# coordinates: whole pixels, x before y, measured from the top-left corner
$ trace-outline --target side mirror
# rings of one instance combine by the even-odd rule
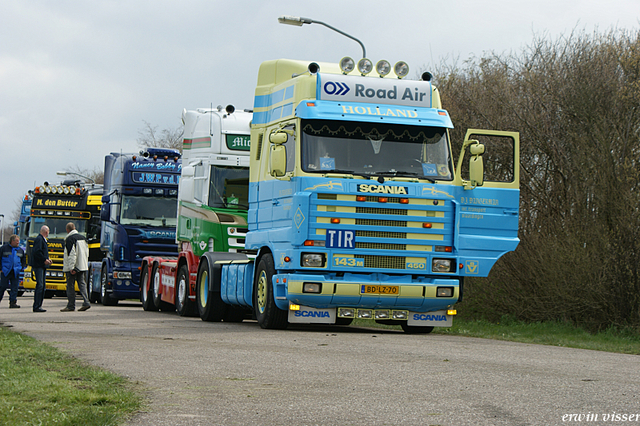
[[[107,201],[107,203],[103,204],[101,208],[100,215],[100,219],[103,221],[108,222],[110,219],[110,205]],[[104,198],[103,196],[103,200],[104,202]]]
[[[269,135],[269,139],[271,143],[278,145],[280,145],[286,143],[288,138],[288,134],[285,132],[280,131],[278,132],[274,132]]]
[[[272,145],[270,151],[270,172],[271,176],[278,177],[284,176],[286,172],[286,148],[281,145]]]
[[[485,146],[482,144],[476,142],[475,144],[469,146],[469,151],[471,155],[469,166],[469,172],[470,182],[472,186],[482,186],[484,182],[484,171],[482,154],[484,154],[485,150]]]
[[[195,167],[191,166],[185,166],[182,170],[180,179],[179,184],[178,199],[182,201],[183,200],[193,202],[194,196],[194,185]]]

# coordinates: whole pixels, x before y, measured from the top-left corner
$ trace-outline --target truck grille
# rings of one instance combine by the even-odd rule
[[[357,259],[356,265],[374,269],[411,270],[426,268],[427,257],[436,252],[436,247],[453,247],[454,204],[444,193],[442,198],[436,198],[431,192],[431,188],[425,188],[425,197],[414,196],[405,198],[381,196],[346,194],[320,193],[311,199],[310,214],[309,239],[325,241],[328,229],[355,231],[355,244],[350,248],[333,247],[331,255]],[[344,265],[345,262],[336,262],[334,266]]]
[[[394,269],[405,269],[406,261],[406,257],[382,256],[358,255],[353,256],[357,259],[364,259],[364,267],[367,268]]]

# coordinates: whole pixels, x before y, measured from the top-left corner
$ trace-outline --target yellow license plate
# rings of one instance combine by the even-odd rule
[[[399,286],[375,285],[361,285],[361,294],[377,294],[398,295],[399,293]]]

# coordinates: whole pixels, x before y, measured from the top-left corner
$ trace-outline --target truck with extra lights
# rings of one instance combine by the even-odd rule
[[[150,256],[143,258],[140,295],[145,310],[176,310],[181,316],[192,316],[197,314],[196,306],[195,281],[201,259],[206,253],[219,252],[231,255],[247,253],[244,248],[244,241],[247,230],[248,193],[249,189],[249,160],[251,111],[237,110],[231,104],[225,108],[221,107],[183,111],[182,118],[184,124],[183,143],[183,172],[179,187],[176,237],[180,250],[178,257]]]
[[[181,152],[173,149],[157,148],[148,148],[137,154],[125,154],[113,152],[105,157],[104,178],[104,193],[102,197],[100,248],[105,254],[99,269],[99,280],[93,280],[92,297],[100,301],[105,305],[114,305],[124,299],[138,299],[140,294],[139,287],[142,260],[147,256],[158,256],[177,257],[178,250],[175,238],[178,187],[182,168]]]
[[[374,66],[371,60],[344,58],[337,64],[282,59],[264,62],[259,69],[251,126],[248,227],[244,253],[218,253],[212,245],[200,256],[197,271],[190,269],[177,276],[195,290],[197,312],[204,321],[237,321],[252,315],[263,329],[282,329],[293,323],[349,324],[355,317],[400,326],[406,332],[429,333],[437,326],[451,326],[456,311],[455,304],[463,298],[464,277],[486,277],[497,260],[518,246],[519,186],[519,133],[468,129],[456,162],[453,157],[450,135],[453,124],[427,71],[418,80],[407,80],[408,64],[380,61]],[[185,165],[179,198],[195,188],[196,170],[190,165]]]
[[[63,260],[64,240],[67,234],[65,225],[70,222],[74,223],[78,232],[86,237],[89,247],[89,259],[90,263],[100,262],[103,256],[100,250],[100,215],[101,199],[103,190],[102,185],[92,183],[88,184],[81,181],[70,179],[56,185],[46,182],[33,190],[29,218],[25,225],[25,230],[27,237],[26,248],[28,260],[35,240],[44,224],[49,228],[48,246],[49,254],[52,263],[45,273],[46,288],[45,297],[59,296],[66,297],[66,277],[63,271]],[[34,290],[36,285],[35,279],[31,271],[31,266],[27,266],[24,272],[23,286],[27,290]],[[87,281],[89,286],[92,273],[90,269]]]

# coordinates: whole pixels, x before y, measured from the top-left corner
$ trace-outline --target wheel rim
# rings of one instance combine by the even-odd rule
[[[206,307],[207,303],[208,293],[208,271],[203,271],[200,278],[199,294],[200,296],[199,298],[201,302],[200,303],[203,308]]]
[[[261,271],[258,281],[257,286],[257,299],[258,309],[260,313],[264,313],[266,306],[266,289],[267,279],[265,271]]]
[[[103,299],[103,301],[106,294],[106,272],[103,272],[101,275],[101,296]]]
[[[147,281],[146,277],[147,278],[146,274],[144,274],[141,280],[142,289],[143,301],[146,301],[148,298],[148,290]]]
[[[159,297],[160,277],[159,274],[160,276],[159,272],[155,271],[157,272],[154,275],[154,297],[157,298]]]
[[[184,277],[185,276],[182,276],[179,281],[178,286],[178,303],[179,307],[183,306],[186,300],[185,296],[186,294],[186,281]]]

